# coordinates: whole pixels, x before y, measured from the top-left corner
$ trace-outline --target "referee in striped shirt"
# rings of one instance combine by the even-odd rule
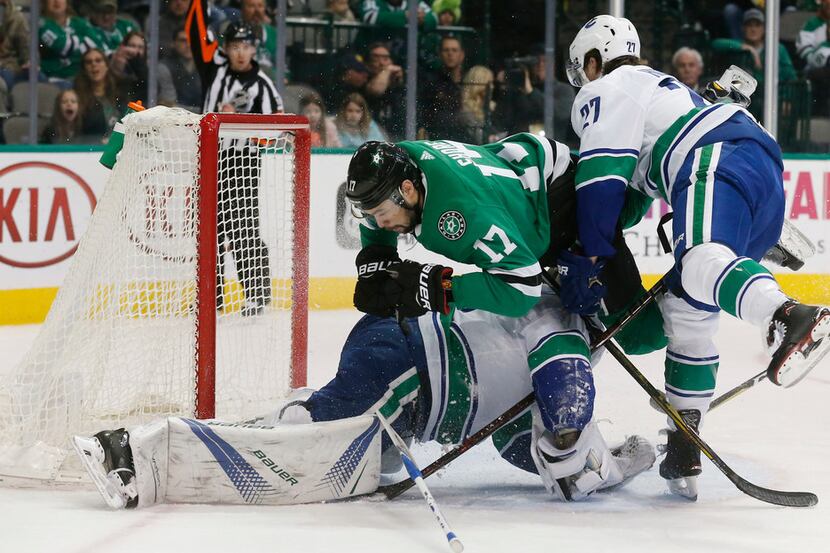
[[[241,310],[243,317],[259,314],[271,300],[271,281],[267,247],[260,235],[259,222],[259,186],[260,162],[258,146],[245,139],[221,140],[218,161],[218,205],[217,214],[219,249],[217,260],[217,309],[223,309],[224,269],[222,255],[227,245],[232,253],[245,297],[245,302]],[[185,24],[186,31],[203,87],[203,112],[256,113],[266,114],[283,112],[283,103],[273,82],[259,67],[255,59],[257,39],[253,29],[244,23],[229,25],[224,36],[224,50],[220,47],[207,24],[207,6],[204,0],[192,0]]]

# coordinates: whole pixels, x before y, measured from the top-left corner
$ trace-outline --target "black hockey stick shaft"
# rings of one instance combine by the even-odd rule
[[[535,396],[533,391],[524,398],[485,426],[440,457],[421,471],[424,478],[433,474],[479,443],[485,440],[497,430],[522,413],[535,402]],[[665,275],[634,304],[629,309],[622,318],[603,332],[599,333],[592,342],[591,348],[592,352],[606,344],[608,340],[629,323],[649,304],[666,290]],[[388,499],[393,499],[413,487],[414,483],[410,478],[393,484],[379,487],[377,491],[386,495]]]
[[[780,491],[762,487],[750,482],[738,474],[722,460],[718,454],[704,441],[695,430],[688,426],[682,416],[634,365],[612,341],[606,344],[607,350],[623,367],[672,420],[678,429],[683,432],[720,471],[741,491],[754,498],[772,504],[791,507],[809,507],[818,504],[818,498],[815,494],[808,492],[796,492]]]
[[[753,387],[755,384],[759,383],[767,378],[767,368],[749,379],[731,389],[718,397],[711,402],[708,410],[710,411],[718,407],[724,403],[732,399]]]

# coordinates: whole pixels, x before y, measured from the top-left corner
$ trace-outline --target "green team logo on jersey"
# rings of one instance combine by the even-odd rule
[[[442,214],[438,221],[438,230],[443,236],[449,240],[456,240],[463,236],[466,229],[466,223],[464,218],[460,212],[452,210]]]

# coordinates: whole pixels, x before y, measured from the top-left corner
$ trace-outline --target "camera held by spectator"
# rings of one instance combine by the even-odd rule
[[[519,91],[524,90],[527,95],[533,89],[530,80],[530,74],[534,66],[537,62],[537,56],[529,56],[513,57],[505,60],[505,86],[508,91],[511,90]]]

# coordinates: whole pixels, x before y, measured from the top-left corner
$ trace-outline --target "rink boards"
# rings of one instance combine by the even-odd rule
[[[67,271],[77,244],[87,226],[97,200],[105,186],[109,171],[98,164],[101,148],[6,147],[0,153],[0,306],[0,324],[22,324],[42,322]],[[323,150],[313,152],[311,169],[310,264],[309,300],[311,309],[335,309],[351,307],[354,280],[354,257],[359,247],[357,223],[346,204],[344,193],[346,168],[352,154],[344,150]],[[816,243],[817,254],[797,273],[771,268],[788,294],[807,302],[830,302],[830,254],[828,241],[830,220],[830,155],[793,154],[785,156],[784,182],[787,195],[786,216]],[[643,221],[627,232],[627,240],[636,257],[647,287],[672,266],[672,258],[661,251],[656,231],[657,222],[668,207],[656,201]],[[403,237],[399,247],[403,258],[447,263],[460,271],[471,270],[426,251],[408,237]],[[234,282],[233,267],[227,277]]]

